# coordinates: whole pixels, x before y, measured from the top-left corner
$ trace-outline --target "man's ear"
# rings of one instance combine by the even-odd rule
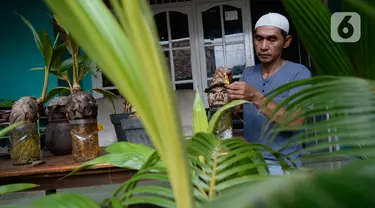
[[[292,40],[292,36],[291,35],[287,35],[285,38],[284,44],[283,48],[288,48]]]

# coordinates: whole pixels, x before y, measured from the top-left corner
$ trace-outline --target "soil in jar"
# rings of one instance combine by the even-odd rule
[[[96,158],[100,153],[100,149],[98,141],[98,127],[96,122],[92,122],[92,123],[71,124],[72,147],[72,154],[75,161],[79,162],[83,162]]]
[[[36,128],[36,126],[29,125],[25,125],[17,128],[12,131],[10,137],[11,141],[11,145],[10,152],[13,164],[16,165],[30,164],[34,161],[38,161],[41,159],[40,154],[41,154],[40,143],[40,138]]]

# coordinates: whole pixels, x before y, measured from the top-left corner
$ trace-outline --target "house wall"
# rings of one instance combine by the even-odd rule
[[[34,26],[38,30],[45,30],[51,35],[53,35],[53,31],[51,25],[48,21],[49,10],[45,5],[42,0],[4,0],[0,2],[0,28],[2,28],[2,32],[0,34],[0,41],[1,45],[0,50],[0,72],[1,76],[0,87],[0,98],[7,100],[10,99],[16,100],[22,96],[26,95],[39,97],[42,91],[44,76],[44,71],[31,71],[28,69],[35,67],[43,67],[44,65],[43,59],[36,46],[31,32],[19,16],[14,13],[16,12],[26,17]],[[57,79],[54,77],[50,77],[49,82],[49,89],[53,88],[57,86]]]

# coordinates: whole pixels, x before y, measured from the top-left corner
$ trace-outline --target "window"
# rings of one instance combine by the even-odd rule
[[[194,89],[194,68],[192,64],[192,50],[191,46],[193,42],[191,36],[191,30],[189,16],[191,16],[187,7],[185,8],[178,8],[171,10],[163,11],[163,10],[155,12],[154,18],[156,23],[160,40],[159,40],[165,55],[172,82],[176,90],[189,89]]]

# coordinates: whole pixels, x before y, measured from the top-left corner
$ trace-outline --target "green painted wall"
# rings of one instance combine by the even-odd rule
[[[35,67],[40,67],[44,65],[43,59],[36,46],[33,39],[32,33],[15,12],[25,16],[34,26],[38,31],[45,30],[53,37],[54,32],[50,22],[48,20],[48,16],[51,12],[44,3],[43,0],[0,0],[0,27],[2,31],[0,34],[0,72],[1,76],[0,87],[0,99],[10,99],[15,100],[25,95],[39,97],[42,92],[44,75],[43,71],[31,71],[28,69]],[[65,84],[55,77],[50,75],[49,82],[49,89]],[[81,83],[82,87],[85,91],[92,88],[91,76],[87,75]]]
[[[51,35],[53,35],[53,30],[48,20],[49,9],[46,7],[42,0],[0,0],[0,27],[2,31],[0,34],[0,71],[1,75],[0,82],[0,98],[7,99],[17,99],[22,96],[26,95],[39,97],[42,92],[44,75],[43,71],[29,71],[30,68],[43,66],[43,60],[34,42],[32,34],[28,28],[14,11],[26,17],[34,26],[38,30],[45,30]],[[49,82],[49,89],[57,86],[57,79],[54,77],[50,77]]]

